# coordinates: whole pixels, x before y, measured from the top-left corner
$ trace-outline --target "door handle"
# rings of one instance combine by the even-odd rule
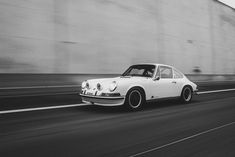
[[[173,81],[171,82],[176,84],[178,82],[175,81]]]

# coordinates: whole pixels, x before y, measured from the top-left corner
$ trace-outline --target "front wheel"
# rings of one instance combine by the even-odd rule
[[[133,110],[137,110],[142,108],[144,103],[145,103],[145,101],[144,92],[138,88],[134,88],[129,91],[128,92],[126,96],[125,105],[128,109]]]
[[[181,95],[181,101],[185,103],[189,103],[192,99],[192,95],[193,96],[191,88],[188,86],[187,86],[183,88]]]

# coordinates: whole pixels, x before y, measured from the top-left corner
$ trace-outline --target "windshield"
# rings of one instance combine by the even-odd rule
[[[147,77],[152,77],[154,73],[155,67],[155,65],[134,65],[130,67],[120,76],[132,76]]]

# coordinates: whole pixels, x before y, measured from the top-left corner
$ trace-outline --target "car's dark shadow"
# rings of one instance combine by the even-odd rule
[[[106,106],[92,105],[88,105],[86,106],[77,107],[77,108],[79,111],[83,111],[93,113],[100,113],[111,114],[126,113],[131,112],[127,110],[124,107],[120,106]]]
[[[123,106],[106,106],[90,105],[84,106],[77,108],[79,111],[83,111],[92,113],[109,114],[117,114],[130,113],[141,112],[151,110],[158,110],[164,108],[169,108],[174,106],[178,106],[191,105],[197,102],[197,100],[192,100],[192,102],[188,104],[183,103],[177,99],[170,99],[168,100],[160,100],[152,102],[147,102],[143,107],[143,108],[137,111],[131,111],[126,108]]]

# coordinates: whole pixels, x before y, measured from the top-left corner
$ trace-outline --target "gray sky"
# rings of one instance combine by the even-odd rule
[[[235,0],[219,0],[219,1],[228,5],[234,8],[235,8]]]

